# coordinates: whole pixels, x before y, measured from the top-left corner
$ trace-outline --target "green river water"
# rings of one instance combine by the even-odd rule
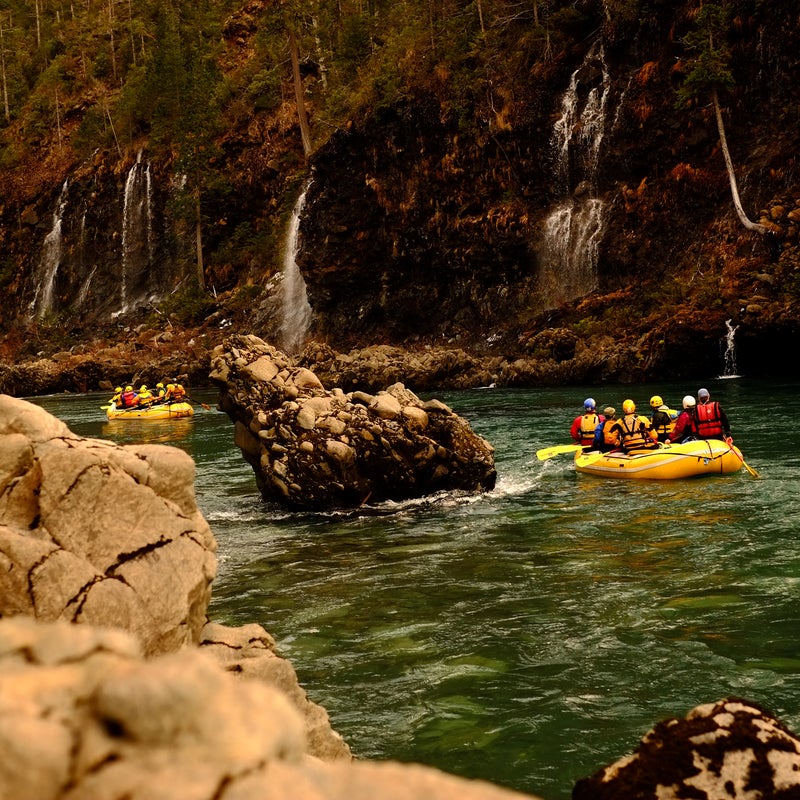
[[[486,389],[437,394],[494,445],[499,482],[492,493],[467,499],[449,496],[371,509],[363,514],[292,514],[261,503],[251,472],[232,443],[232,424],[223,413],[199,410],[191,421],[105,423],[99,394],[34,399],[81,434],[123,442],[162,441],[186,449],[197,462],[197,501],[218,539],[219,574],[214,586],[210,618],[228,624],[260,623],[276,637],[280,653],[290,659],[311,699],[323,705],[357,757],[420,762],[463,776],[481,778],[550,800],[569,798],[573,783],[634,749],[645,732],[663,717],[682,716],[694,705],[734,694],[763,704],[796,732],[800,731],[800,538],[798,385],[732,379],[704,382],[730,416],[735,440],[761,479],[742,473],[671,482],[618,482],[575,474],[570,455],[539,463],[534,454],[541,447],[568,442],[568,427],[589,394],[602,406],[631,396],[643,411],[651,394],[660,393],[675,408],[694,385],[515,390]],[[214,405],[215,393],[195,390],[193,398]]]

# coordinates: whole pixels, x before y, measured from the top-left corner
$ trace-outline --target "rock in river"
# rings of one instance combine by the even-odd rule
[[[294,509],[317,510],[358,507],[368,502],[395,501],[425,496],[440,491],[480,492],[493,489],[496,478],[492,446],[470,428],[470,424],[439,400],[422,401],[400,382],[374,394],[358,391],[326,390],[313,371],[293,365],[287,356],[255,336],[234,335],[213,351],[210,377],[220,388],[219,406],[235,423],[234,439],[253,468],[262,497]]]

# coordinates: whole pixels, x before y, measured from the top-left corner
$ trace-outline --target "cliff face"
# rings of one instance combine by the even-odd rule
[[[746,231],[736,218],[711,106],[675,110],[675,90],[687,76],[687,52],[681,41],[696,19],[696,4],[644,3],[637,18],[606,14],[590,2],[589,26],[548,60],[525,59],[524,44],[492,78],[478,73],[468,102],[444,66],[398,100],[382,104],[334,131],[312,156],[297,257],[314,314],[311,334],[337,348],[373,343],[453,343],[479,351],[530,354],[535,336],[548,327],[568,327],[582,338],[610,336],[637,343],[648,352],[648,370],[674,374],[718,361],[718,343],[728,319],[739,325],[738,342],[750,374],[775,369],[763,345],[797,338],[799,186],[793,169],[800,140],[794,91],[800,30],[798,13],[778,1],[732,4],[731,65],[736,87],[725,99],[726,130],[745,210],[752,219],[768,222],[775,234],[765,237]],[[27,185],[24,170],[5,176],[0,238],[5,250],[4,285],[19,313],[4,318],[7,329],[55,319],[80,330],[86,322],[133,321],[154,305],[169,314],[169,297],[192,282],[195,245],[191,217],[175,200],[181,176],[164,156],[150,160],[146,141],[141,151],[96,153],[91,164],[41,157],[50,170]],[[221,177],[202,196],[207,297],[201,311],[275,341],[280,336],[281,253],[286,222],[302,181],[299,137],[288,102],[270,116],[261,111],[219,137],[220,155],[207,166]],[[235,46],[241,51],[258,29],[251,23]],[[307,93],[320,91],[309,71]]]

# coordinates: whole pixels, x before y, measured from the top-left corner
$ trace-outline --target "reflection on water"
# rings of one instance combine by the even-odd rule
[[[190,417],[162,420],[133,419],[119,420],[110,420],[102,424],[101,431],[101,437],[111,439],[120,444],[134,444],[139,443],[156,444],[170,444],[181,447],[191,454],[192,450],[190,438],[193,432],[194,418]]]
[[[81,434],[129,442],[165,438],[192,453],[197,465],[196,495],[218,542],[219,574],[214,584],[210,618],[229,624],[260,622],[275,636],[282,654],[290,657],[309,696],[326,707],[334,725],[360,757],[422,762],[463,776],[481,778],[552,800],[568,800],[573,782],[631,751],[655,722],[733,693],[767,706],[795,731],[800,730],[800,498],[797,492],[798,453],[791,436],[800,408],[796,386],[738,381],[703,381],[731,418],[735,441],[763,479],[754,481],[747,473],[671,482],[614,481],[576,474],[570,456],[537,462],[536,449],[568,441],[568,427],[587,395],[616,406],[628,395],[643,409],[653,393],[671,400],[696,391],[695,385],[618,386],[438,393],[494,445],[498,478],[495,491],[468,499],[445,496],[414,503],[380,505],[367,514],[297,514],[260,502],[252,473],[233,444],[232,425],[224,414],[199,411],[192,420],[111,428],[93,398],[43,398],[39,401]]]

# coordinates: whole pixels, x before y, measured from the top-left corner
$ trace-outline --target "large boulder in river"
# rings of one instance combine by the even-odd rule
[[[442,490],[475,492],[492,489],[496,480],[492,446],[472,430],[468,422],[438,400],[423,401],[399,382],[373,395],[360,391],[326,390],[315,374],[306,368],[293,366],[288,357],[257,337],[234,335],[213,351],[211,378],[220,388],[219,406],[235,423],[234,439],[253,468],[263,498],[297,509],[355,508],[366,503],[422,497]]]
[[[0,394],[0,616],[26,614],[45,621],[64,620],[124,628],[136,634],[147,654],[167,652],[199,642],[216,570],[215,540],[194,499],[194,462],[183,450],[157,445],[119,446],[108,441],[80,438],[39,406]]]

